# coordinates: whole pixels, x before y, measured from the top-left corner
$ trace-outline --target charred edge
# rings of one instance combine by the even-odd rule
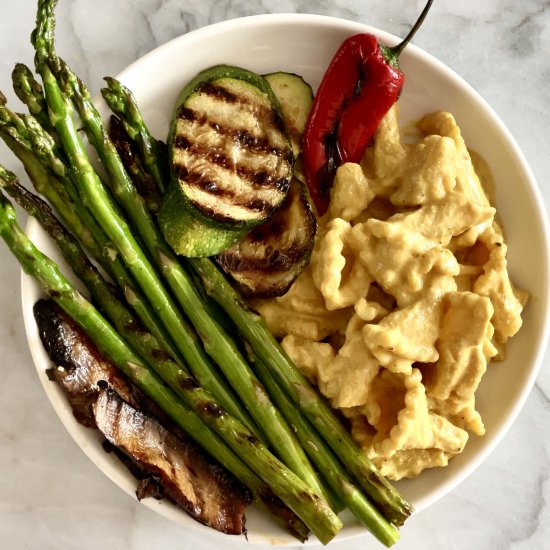
[[[98,389],[102,390],[106,390],[109,389],[110,385],[109,385],[108,381],[104,380],[99,380],[98,379],[97,384]]]
[[[60,366],[66,369],[73,369],[74,365],[71,350],[71,345],[66,345],[74,338],[74,327],[58,305],[51,300],[41,299],[33,305],[33,312],[37,325],[42,343],[50,359],[54,362],[56,366]]]
[[[218,86],[212,82],[205,82],[197,91],[202,94],[209,96],[226,103],[248,108],[253,113],[255,117],[261,119],[277,128],[280,132],[285,133],[285,128],[284,121],[279,112],[270,105],[262,105],[257,102],[236,94],[221,86]],[[260,91],[262,95],[266,94]]]
[[[255,188],[261,188],[272,187],[280,191],[286,192],[288,185],[288,178],[283,178],[275,177],[266,170],[255,171],[242,165],[235,165],[234,161],[227,156],[224,151],[194,144],[186,137],[182,135],[178,135],[175,139],[175,147],[186,151],[195,157],[207,160],[210,163],[220,167],[226,170],[234,170],[239,177],[247,181]],[[176,165],[178,167],[181,169],[181,165]]]
[[[205,160],[212,164],[229,171],[233,170],[242,179],[248,182],[253,190],[259,190],[272,188],[283,194],[287,192],[289,185],[289,177],[277,177],[264,170],[256,171],[241,165],[235,165],[232,160],[228,158],[226,154],[218,150],[202,148],[199,152],[198,147],[192,147],[193,152],[197,157]],[[220,189],[214,178],[206,176],[202,171],[190,171],[184,164],[178,163],[174,163],[174,170],[175,174],[188,185],[194,187],[198,187],[216,195],[224,193],[229,195],[232,191]]]
[[[225,413],[224,409],[215,403],[209,401],[205,401],[197,405],[199,412],[212,417],[218,418],[222,417]]]
[[[116,148],[125,166],[127,166],[134,161],[134,157],[131,145],[126,136],[124,127],[122,121],[114,115],[111,115],[109,127],[109,136]]]
[[[115,448],[108,440],[104,439],[101,444],[101,445],[103,449],[106,453],[110,454]]]
[[[192,378],[184,373],[180,373],[178,377],[178,385],[184,390],[194,390],[200,387],[197,381]]]
[[[275,239],[277,242],[286,230],[286,224],[281,220],[274,217],[269,222],[254,230],[247,236],[247,240],[257,243],[262,243],[269,239]],[[283,206],[280,208],[284,208],[284,204]]]
[[[151,356],[156,360],[160,362],[168,361],[172,361],[173,359],[171,355],[166,351],[160,348],[156,348],[151,351]]]
[[[143,479],[139,480],[135,492],[138,502],[145,498],[155,498],[156,500],[160,500],[164,497],[164,493],[161,486],[154,478],[150,477],[144,477]]]
[[[316,500],[314,495],[306,491],[301,491],[298,493],[299,499],[305,502],[308,501],[312,502]]]
[[[174,164],[174,172],[178,179],[183,181],[188,185],[192,187],[198,187],[214,195],[218,196],[222,195],[233,196],[231,192],[219,189],[217,182],[207,176],[203,172],[195,171],[190,172],[187,167],[181,164]]]
[[[304,543],[308,539],[309,530],[296,514],[289,509],[280,499],[266,490],[261,492],[259,497],[266,507],[276,517],[285,525],[289,532],[293,534],[297,539]]]
[[[109,131],[109,135],[121,159],[140,195],[146,200],[157,201],[157,194],[156,183],[154,179],[143,167],[137,146],[128,136],[121,120],[113,114],[110,120]]]
[[[246,433],[238,433],[237,438],[244,442],[246,442],[250,444],[255,446],[259,444],[260,440],[253,434],[248,432]]]
[[[138,481],[135,493],[138,500],[140,501],[145,498],[150,497],[160,500],[165,496],[169,498],[164,492],[163,488],[158,478],[146,470],[140,465],[139,461],[126,454],[123,450],[118,448],[106,439],[102,443],[102,447],[106,453],[114,453],[118,458],[128,469]]]
[[[391,522],[398,527],[402,526],[405,520],[412,512],[412,507],[404,500],[400,499],[397,506],[385,501],[378,500],[375,504],[376,507],[384,517],[390,518]],[[369,472],[365,477],[370,485],[378,488],[381,492],[386,491],[390,484],[374,472]]]
[[[193,203],[194,207],[196,208],[206,216],[214,220],[221,222],[225,222],[233,224],[242,220],[236,219],[232,216],[222,214],[214,209],[207,207],[199,203]],[[272,212],[274,208],[272,206],[267,212],[266,217]],[[263,211],[262,216],[263,218]]]
[[[126,322],[123,324],[124,331],[128,332],[139,333],[142,331],[142,327],[134,320],[130,320]]]
[[[193,110],[187,107],[183,104],[179,107],[178,111],[177,116],[178,119],[185,120],[191,122],[195,121],[197,118],[197,113]]]
[[[249,181],[255,189],[273,188],[282,193],[285,195],[289,187],[289,177],[274,177],[269,172],[262,170],[257,172],[242,166],[237,166],[236,171],[240,178]]]
[[[257,299],[270,298],[274,298],[282,296],[289,290],[296,277],[288,277],[288,279],[283,282],[279,280],[275,282],[266,281],[256,285],[252,288],[240,282],[236,282],[243,296]]]
[[[178,134],[175,138],[174,143],[174,147],[178,149],[185,150],[191,149],[192,145],[190,140],[185,136]]]
[[[271,154],[288,162],[291,162],[291,158],[289,158],[289,149],[287,148],[281,149],[273,146],[270,142],[268,138],[254,136],[245,130],[239,129],[225,129],[219,127],[214,129],[223,135],[227,135],[237,142],[241,148],[245,148],[250,151],[257,153]]]

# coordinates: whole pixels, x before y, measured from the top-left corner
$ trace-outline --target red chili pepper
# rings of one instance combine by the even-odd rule
[[[376,37],[370,34],[356,34],[346,39],[336,52],[323,78],[315,97],[303,137],[303,152],[304,168],[311,197],[320,216],[328,209],[330,190],[335,169],[344,162],[359,162],[367,146],[372,139],[381,120],[398,98],[405,78],[398,65],[398,57],[422,23],[434,0],[429,0],[409,34],[398,46],[391,48],[380,45]]]

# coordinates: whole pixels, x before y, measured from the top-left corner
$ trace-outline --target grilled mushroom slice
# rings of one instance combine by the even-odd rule
[[[197,521],[228,534],[242,534],[245,530],[245,509],[251,500],[250,491],[239,482],[169,421],[153,402],[123,376],[113,364],[101,357],[96,347],[77,325],[52,300],[39,300],[34,307],[34,313],[43,345],[54,365],[50,371],[50,377],[58,382],[67,395],[76,418],[83,425],[99,429],[124,463],[140,481],[137,492],[138,498],[146,496],[165,496],[182,508]]]

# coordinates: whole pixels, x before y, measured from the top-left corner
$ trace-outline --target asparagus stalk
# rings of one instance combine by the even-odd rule
[[[157,189],[155,180],[149,172],[143,168],[140,156],[136,149],[135,143],[131,140],[127,134],[122,121],[117,116],[112,115],[110,119],[109,130],[109,136],[113,143],[131,179],[134,183],[139,193],[143,198],[149,211],[156,213],[159,208],[161,199]]]
[[[176,346],[151,307],[135,285],[122,260],[118,255],[115,248],[85,206],[81,203],[79,195],[69,176],[70,172],[60,157],[55,130],[49,120],[46,101],[41,87],[28,67],[19,63],[11,74],[16,93],[34,116],[17,116],[6,108],[0,114],[5,126],[11,126],[11,130],[5,130],[28,152],[24,152],[8,138],[8,145],[24,164],[25,169],[37,191],[48,199],[54,206],[66,225],[81,241],[91,255],[117,283],[123,292],[128,302],[136,312],[143,323],[159,340],[167,351],[174,357],[179,357]],[[16,132],[16,128],[22,128],[25,138]]]
[[[323,473],[327,482],[336,495],[340,498],[360,522],[382,543],[389,547],[399,540],[399,533],[395,526],[388,522],[376,508],[371,504],[358,487],[329,447],[305,418],[300,413],[284,391],[280,386],[264,363],[256,358],[252,361],[256,372],[277,406],[286,417],[288,422],[292,425],[303,447],[319,471]]]
[[[197,420],[197,416],[176,397],[146,365],[142,360],[124,341],[113,328],[87,300],[73,288],[54,263],[37,249],[18,226],[14,209],[7,199],[0,193],[0,234],[27,274],[33,276],[45,291],[90,337],[102,354],[117,366],[120,370],[153,399],[185,430],[193,437],[201,437],[204,429],[201,421],[200,432],[192,432],[188,424]],[[217,431],[233,448],[256,474],[269,481],[269,486],[306,524],[322,543],[327,544],[343,525],[326,503],[310,490],[308,486],[273,456],[264,445],[253,437],[247,437],[240,424],[209,398],[208,394],[198,386],[189,384],[188,388],[182,388],[202,420],[215,427]],[[245,473],[248,483],[255,483],[249,474]],[[227,455],[224,445],[222,453]]]
[[[168,164],[164,145],[157,141],[151,134],[143,119],[135,99],[131,91],[115,79],[106,76],[107,87],[101,90],[102,95],[112,111],[119,116],[129,137],[138,144],[146,168],[153,177],[162,193],[165,189],[168,178]]]
[[[41,199],[24,188],[13,173],[0,166],[0,186],[31,216],[37,219],[61,251],[63,256],[75,274],[86,286],[94,300],[115,326],[121,336],[139,353],[151,364],[165,359],[171,363],[175,372],[182,370],[168,354],[163,346],[154,335],[144,329],[139,321],[123,303],[113,284],[105,280],[98,270],[91,262],[76,239],[55,216],[48,205]]]
[[[54,215],[46,203],[20,185],[15,175],[0,166],[0,186],[30,215],[36,218],[61,250],[63,256],[73,271],[89,290],[92,297],[97,302],[123,338],[138,352],[166,383],[177,393],[183,394],[183,386],[195,386],[196,382],[190,377],[188,369],[174,360],[166,351],[154,335],[143,328],[141,324],[120,299],[111,284],[107,282],[90,261],[76,239],[70,234]],[[255,435],[247,431],[246,436],[250,438]]]
[[[242,299],[212,262],[205,258],[192,258],[190,263],[202,279],[206,291],[225,311],[234,322],[243,338],[249,343],[258,359],[264,363],[280,383],[296,407],[300,408],[311,423],[350,472],[355,477],[382,514],[392,523],[397,526],[401,526],[412,511],[411,507],[388,481],[382,476],[364,453],[360,451],[348,432],[334,414],[326,403],[316,392],[282,349],[268,329],[262,317],[246,306]]]
[[[24,139],[14,128],[8,129],[2,125],[2,110],[0,106],[0,136],[9,148],[22,163],[36,191],[47,198],[62,218],[64,224],[70,228],[73,234],[75,234],[88,250],[96,250],[100,256],[96,243],[83,223],[74,205],[66,193],[59,179],[38,160],[29,142]],[[52,185],[44,184],[51,179]]]
[[[160,317],[182,356],[194,370],[200,383],[211,391],[231,414],[239,418],[245,425],[253,426],[248,415],[238,403],[238,399],[212,366],[197,336],[178,310],[172,298],[165,290],[149,260],[140,247],[130,228],[113,203],[103,183],[91,165],[72,118],[72,108],[70,102],[63,94],[53,73],[48,65],[48,61],[59,70],[61,62],[53,50],[54,24],[54,9],[56,2],[49,0],[40,0],[38,6],[37,25],[32,38],[36,48],[35,64],[42,79],[51,122],[55,128],[61,145],[71,166],[76,167],[71,172],[83,202],[89,205],[94,205],[92,214],[108,236],[117,244],[117,248],[126,265]]]
[[[247,335],[253,346],[258,347],[257,352],[275,371],[279,376],[286,371],[292,382],[284,383],[295,403],[306,402],[305,410],[309,413],[310,419],[320,413],[317,424],[324,428],[322,432],[329,443],[334,447],[343,442],[342,454],[349,454],[353,458],[348,467],[360,480],[382,511],[386,513],[396,525],[401,525],[406,517],[410,514],[410,506],[402,499],[391,485],[379,475],[368,459],[360,454],[350,436],[334,416],[328,407],[307,384],[307,382],[280,348],[265,326],[258,333],[254,328],[262,323],[256,323],[253,314],[239,305],[238,295],[233,291],[234,295],[225,296],[220,300],[213,294],[211,285],[206,285],[207,289],[226,311],[241,314],[235,317],[240,320],[245,320],[249,323],[245,329],[238,323],[239,327],[243,334]],[[223,277],[208,260],[191,260],[195,267],[202,264],[198,271],[204,281],[204,267],[214,270],[228,287]],[[261,341],[266,335],[270,336],[262,347]],[[227,307],[229,301],[233,301],[233,308]],[[336,431],[331,434],[331,429]]]
[[[141,248],[132,230],[112,201],[108,192],[103,183],[91,165],[73,120],[71,103],[63,94],[53,74],[47,65],[43,64],[41,70],[51,120],[55,127],[61,144],[71,165],[79,168],[73,171],[80,195],[85,203],[93,206],[92,214],[116,246],[128,269],[162,320],[183,357],[191,368],[195,368],[200,383],[215,395],[228,411],[248,426],[253,425],[246,412],[238,403],[238,399],[218,375],[205,352],[197,335],[179,311],[172,297],[165,289],[158,275],[147,256]]]
[[[12,81],[14,90],[18,98],[26,105],[30,112],[44,129],[54,136],[55,132],[49,120],[46,103],[42,93],[42,87],[35,78],[31,70],[25,64],[17,63],[12,72]]]
[[[151,257],[155,260],[179,303],[187,314],[204,343],[206,350],[220,367],[233,387],[239,389],[239,393],[250,413],[275,451],[287,465],[322,496],[323,492],[322,485],[310,464],[304,451],[277,409],[271,402],[267,394],[233,341],[209,313],[191,278],[162,236],[155,222],[126,171],[123,164],[107,134],[100,117],[83,85],[68,68],[64,66],[62,80],[71,91],[89,139],[96,149],[109,173],[116,196],[139,233]]]
[[[154,311],[135,285],[121,258],[116,254],[116,249],[88,211],[79,201],[79,197],[70,180],[66,176],[68,170],[54,149],[54,142],[37,123],[32,124],[32,117],[21,117],[9,111],[6,107],[0,106],[0,135],[12,151],[21,161],[37,192],[46,197],[61,217],[64,223],[86,248],[90,254],[105,270],[120,287],[128,302],[136,312],[144,324],[161,341],[164,348],[174,356],[178,355],[172,340],[165,330]],[[67,189],[71,190],[72,197],[67,193]]]
[[[182,384],[192,388],[194,384],[183,370],[167,355],[157,339],[151,334],[140,328],[140,324],[120,300],[113,288],[99,273],[74,238],[55,217],[46,203],[20,185],[15,176],[0,165],[0,183],[7,193],[11,195],[26,212],[37,219],[60,248],[65,259],[106,313],[124,339],[151,365],[159,375],[181,394]],[[253,490],[257,503],[273,516],[294,536],[303,541],[307,536],[309,529],[285,507],[277,503],[277,499],[263,482],[244,465],[231,451],[219,449],[220,443],[214,438],[206,426],[195,419],[192,424],[195,436],[205,430],[204,438],[214,439],[209,443],[200,442],[231,471]]]
[[[237,388],[251,415],[273,448],[288,466],[322,496],[323,488],[306,455],[279,412],[270,401],[268,396],[234,343],[204,308],[201,298],[190,277],[163,238],[144,202],[130,179],[120,158],[84,85],[63,61],[55,55],[53,44],[53,32],[38,32],[35,37],[38,55],[54,69],[64,90],[74,101],[90,142],[96,149],[110,177],[113,193],[137,230],[149,254],[164,276],[176,298],[200,335],[207,352],[218,364],[233,387]],[[53,29],[53,21],[37,28]],[[53,10],[44,15],[53,20]],[[128,111],[140,115],[137,107]],[[191,367],[195,364],[192,359],[186,357]],[[140,116],[138,122],[140,127],[145,126]]]

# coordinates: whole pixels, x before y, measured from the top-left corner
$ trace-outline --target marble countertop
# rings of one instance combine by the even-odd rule
[[[3,344],[0,392],[0,547],[13,549],[56,550],[100,548],[134,550],[161,547],[167,550],[184,548],[213,549],[220,546],[219,539],[206,540],[162,518],[119,490],[80,451],[56,416],[39,383],[26,342],[20,306],[19,268],[4,246],[0,245],[1,284],[0,299],[0,340]],[[515,137],[531,165],[548,208],[550,204],[550,155],[548,93],[550,86],[550,3],[546,0],[461,0],[436,0],[427,28],[417,36],[414,43],[435,55],[471,83],[495,109]],[[426,511],[416,514],[402,531],[399,549],[454,550],[468,548],[488,550],[536,550],[550,547],[550,372],[547,356],[536,384],[516,423],[484,464],[460,486]],[[362,21],[402,36],[424,1],[394,0],[387,2],[356,0],[216,0],[61,0],[58,9],[58,47],[96,94],[104,74],[114,75],[134,60],[173,37],[210,23],[246,15],[277,12],[318,13]],[[33,63],[28,37],[34,25],[35,2],[31,0],[2,0],[0,27],[0,88],[12,102],[10,75],[14,62]],[[331,544],[334,550],[355,550],[381,547],[368,535],[349,542]],[[0,143],[0,163],[20,172],[17,160]],[[226,549],[245,545],[241,539],[223,544]]]

